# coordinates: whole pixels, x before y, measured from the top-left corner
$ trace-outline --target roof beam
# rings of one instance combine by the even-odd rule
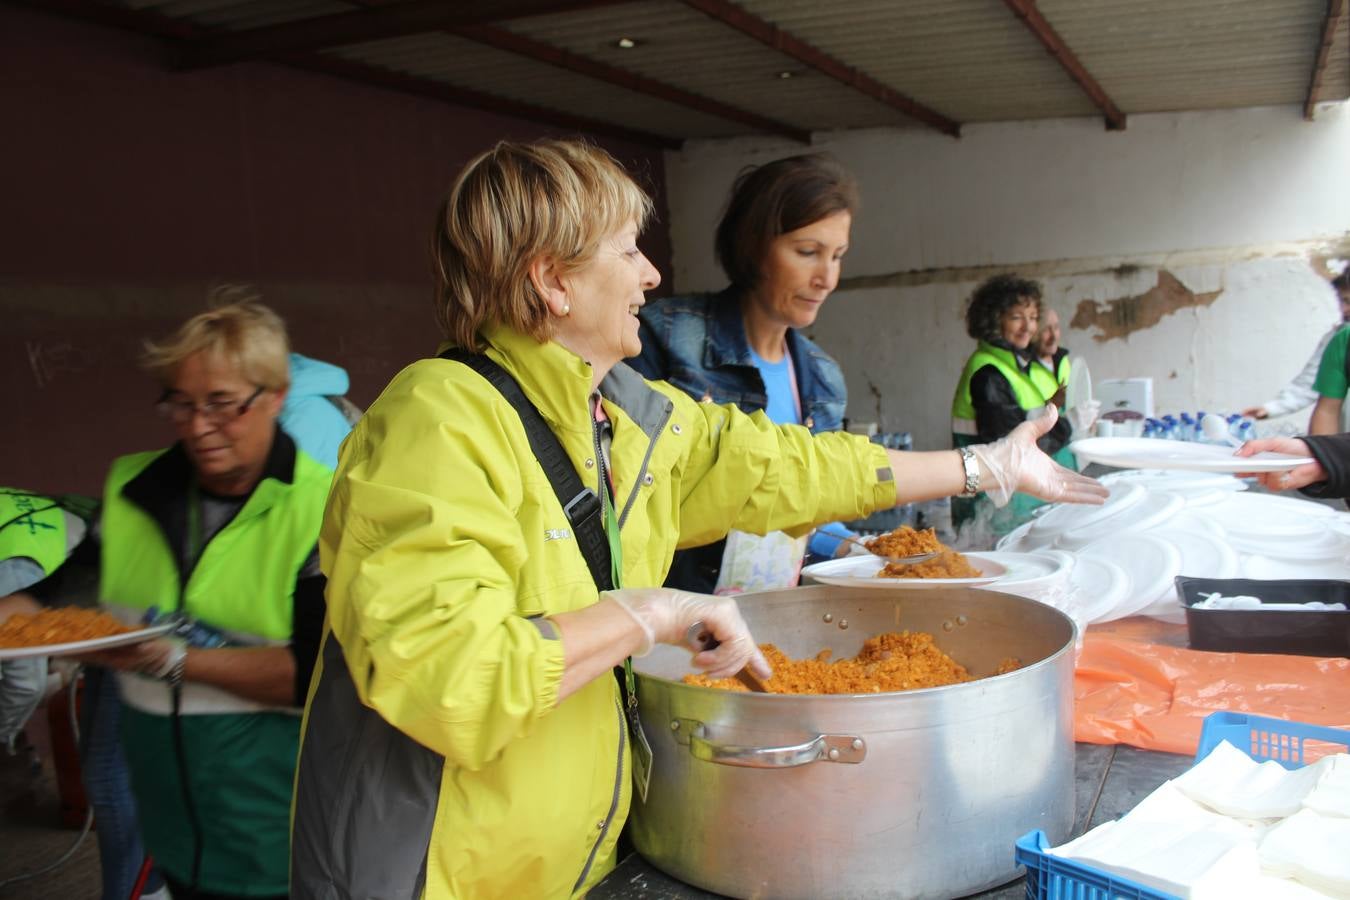
[[[198,69],[273,56],[430,32],[453,26],[478,24],[534,15],[557,13],[630,2],[632,0],[492,0],[491,4],[471,0],[412,0],[402,3],[303,19],[250,29],[215,33],[192,42],[182,50],[178,65],[186,69]]]
[[[725,0],[681,0],[685,5],[735,29],[777,51],[791,57],[871,98],[898,110],[908,116],[953,137],[960,137],[960,124],[834,58],[823,51],[768,22]]]
[[[1083,90],[1102,113],[1108,130],[1124,130],[1126,126],[1126,117],[1040,12],[1034,0],[1003,0],[1009,9],[1019,18],[1067,73]]]
[[[727,120],[741,123],[761,131],[778,134],[808,145],[812,139],[810,131],[731,106],[624,69],[603,63],[507,30],[484,25],[448,27],[447,33],[542,62],[629,90]]]
[[[1313,68],[1309,87],[1303,110],[1304,118],[1310,122],[1313,118],[1314,108],[1321,85],[1322,78],[1329,58],[1330,52],[1344,7],[1344,0],[1329,0],[1320,43]]]
[[[635,143],[667,149],[678,149],[683,142],[679,139],[615,125],[611,123],[565,113],[475,90],[406,75],[390,70],[323,54],[299,54],[279,60],[293,67],[349,79],[367,84],[498,114],[520,117],[543,125],[616,138]]]
[[[494,113],[524,118],[542,125],[567,130],[576,130],[666,149],[678,149],[682,142],[678,139],[577,116],[439,82],[422,79],[324,54],[294,53],[275,61],[285,65],[373,86]],[[206,33],[200,26],[172,19],[157,12],[109,6],[96,0],[32,0],[28,4],[55,14],[164,39],[169,47]]]

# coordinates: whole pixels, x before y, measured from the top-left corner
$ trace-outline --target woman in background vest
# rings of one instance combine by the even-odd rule
[[[954,448],[987,443],[1002,438],[1023,422],[1055,411],[1055,390],[1033,374],[1033,366],[1038,366],[1033,345],[1042,309],[1042,292],[1039,283],[1009,275],[998,275],[978,286],[966,311],[967,333],[978,342],[976,349],[966,363],[957,386],[952,406],[952,437]],[[952,498],[953,524],[959,528],[974,520],[981,509],[989,509],[994,534],[1005,534],[1020,524],[1041,501],[1024,494],[1016,494],[1008,506],[998,510],[978,498]],[[1070,469],[1075,465],[1066,447],[1072,430],[1068,421],[1061,418],[1038,442],[1040,449]]]
[[[288,340],[282,319],[260,303],[246,300],[217,306],[189,320],[169,339],[147,345],[142,365],[163,387],[157,408],[178,437],[169,449],[125,456],[114,461],[106,485],[100,532],[102,603],[127,623],[172,616],[183,619],[174,637],[90,655],[89,661],[118,670],[123,741],[147,850],[166,877],[174,898],[279,897],[287,895],[289,811],[302,707],[322,629],[324,577],[319,573],[316,546],[331,470],[310,458],[276,423],[288,389]]]

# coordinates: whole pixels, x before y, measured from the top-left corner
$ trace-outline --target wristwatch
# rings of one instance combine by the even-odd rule
[[[960,455],[964,472],[964,488],[959,496],[967,498],[975,497],[979,493],[981,480],[978,461],[973,451],[968,447],[962,447],[957,449]]]
[[[171,649],[164,664],[155,677],[173,687],[178,686],[183,681],[187,652],[187,647],[175,644]]]

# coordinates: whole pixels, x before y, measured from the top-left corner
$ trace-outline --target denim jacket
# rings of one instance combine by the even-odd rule
[[[626,362],[647,378],[665,380],[696,399],[720,404],[733,403],[746,413],[766,409],[768,402],[763,379],[753,362],[735,289],[729,288],[717,293],[669,297],[643,307],[640,312],[642,353]],[[789,328],[786,338],[800,395],[803,423],[813,432],[840,430],[846,406],[846,384],[838,364],[811,341]],[[717,583],[724,551],[724,540],[676,552],[665,585],[710,594]]]
[[[694,398],[720,404],[733,402],[745,413],[766,409],[768,401],[762,379],[753,362],[734,288],[715,293],[669,297],[643,307],[640,312],[642,353],[626,362],[647,378],[666,380]],[[845,379],[839,365],[814,343],[791,328],[786,335],[801,401],[803,422],[812,432],[840,430],[847,402]]]

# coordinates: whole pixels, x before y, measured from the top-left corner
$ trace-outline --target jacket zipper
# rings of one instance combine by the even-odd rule
[[[631,491],[625,503],[624,508],[618,519],[619,526],[622,527],[637,498],[639,488],[646,473],[654,450],[657,439],[665,430],[667,424],[673,412],[673,405],[668,404],[665,412],[654,434],[649,440],[649,444]]]
[[[618,709],[618,729],[619,739],[615,773],[610,806],[581,873],[574,885],[573,893],[580,889],[592,869],[595,858],[609,831],[618,808],[625,771],[624,761],[627,750],[626,722],[622,702],[616,701]],[[597,461],[598,483],[597,487],[600,492],[609,491],[608,469],[604,459],[599,423],[595,420],[593,406],[589,413],[592,424],[593,443]],[[612,490],[609,492],[611,515],[615,515]],[[602,516],[606,493],[602,493]]]
[[[591,870],[597,853],[606,838],[615,817],[619,803],[625,771],[624,761],[627,751],[627,726],[621,703],[615,702],[618,707],[618,725],[619,741],[616,762],[616,776],[612,792],[611,803],[596,840],[593,845],[583,869],[573,888],[573,894],[583,885]]]

